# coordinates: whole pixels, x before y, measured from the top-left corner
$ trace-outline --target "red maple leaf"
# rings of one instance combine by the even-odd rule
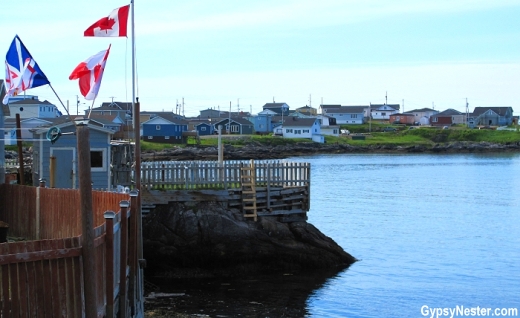
[[[113,25],[116,23],[115,20],[108,17],[107,17],[98,21],[98,27],[99,27],[101,31],[112,30]]]

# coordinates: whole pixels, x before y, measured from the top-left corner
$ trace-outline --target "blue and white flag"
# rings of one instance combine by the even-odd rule
[[[10,97],[15,96],[28,89],[38,87],[43,85],[50,84],[47,78],[33,58],[18,36],[16,35],[12,42],[10,47],[6,55],[6,79],[5,77],[6,94],[3,100],[4,105],[8,103]]]

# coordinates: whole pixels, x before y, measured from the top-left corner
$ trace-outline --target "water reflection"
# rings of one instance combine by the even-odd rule
[[[178,296],[152,301],[147,301],[145,305],[148,312],[153,308],[162,308],[167,310],[172,316],[177,315],[219,317],[303,317],[308,316],[307,302],[309,297],[347,269],[342,269],[311,271],[292,273],[282,273],[267,275],[251,275],[242,277],[224,278],[176,279],[147,278],[148,281],[158,286],[160,293],[174,293]]]

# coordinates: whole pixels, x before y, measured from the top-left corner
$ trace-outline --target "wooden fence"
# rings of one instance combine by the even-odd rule
[[[232,189],[241,187],[241,168],[251,165],[251,161],[224,161],[222,164],[217,161],[164,161],[160,162],[145,162],[141,164],[141,178],[142,186],[148,189],[157,189],[162,188],[176,190],[219,189]],[[297,187],[307,185],[310,181],[310,163],[291,162],[283,161],[254,161],[256,180],[256,185],[260,186],[269,184],[273,186],[288,187]]]
[[[50,189],[0,184],[0,220],[8,222],[10,236],[14,230],[18,236],[27,238],[39,235],[45,239],[0,243],[0,317],[85,317],[85,308],[84,289],[85,284],[96,284],[95,305],[98,317],[140,317],[144,316],[143,293],[143,273],[138,264],[139,253],[137,209],[138,201],[137,192],[133,192],[129,198],[128,194],[93,192],[95,275],[95,282],[83,282],[84,272],[83,268],[81,227],[78,223],[80,218],[78,206],[79,190]],[[39,221],[26,220],[39,215]],[[33,211],[39,206],[39,214]]]
[[[66,238],[81,235],[81,229],[80,198],[78,189],[56,189],[16,185],[8,186],[0,185],[1,190],[0,203],[0,220],[9,223],[9,232],[11,236],[21,237],[27,240]],[[104,212],[117,206],[120,201],[128,199],[128,194],[97,191],[93,191],[93,206],[94,226],[99,226],[105,222],[103,215]]]

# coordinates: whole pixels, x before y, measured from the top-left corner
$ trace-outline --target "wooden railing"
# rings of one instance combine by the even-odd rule
[[[160,188],[178,190],[219,189],[232,189],[241,187],[240,172],[242,168],[251,164],[250,161],[224,161],[222,164],[217,161],[164,161],[160,162],[144,162],[141,166],[141,182],[144,187],[149,189]],[[281,161],[254,161],[256,180],[256,184],[260,186],[269,184],[273,186],[288,187],[297,187],[309,184],[310,180],[310,164],[308,163]]]
[[[84,317],[86,303],[83,289],[86,283],[83,279],[85,271],[83,267],[81,226],[77,224],[81,218],[78,214],[79,190],[47,189],[14,185],[0,184],[0,220],[8,223],[9,238],[13,236],[14,232],[25,241],[0,243],[0,317]],[[98,317],[142,317],[144,309],[143,302],[143,272],[138,263],[139,254],[137,209],[138,203],[137,191],[130,194],[104,193],[93,191],[94,228],[95,280],[96,291],[95,302],[89,308],[96,308]],[[46,239],[31,239],[38,234]]]

